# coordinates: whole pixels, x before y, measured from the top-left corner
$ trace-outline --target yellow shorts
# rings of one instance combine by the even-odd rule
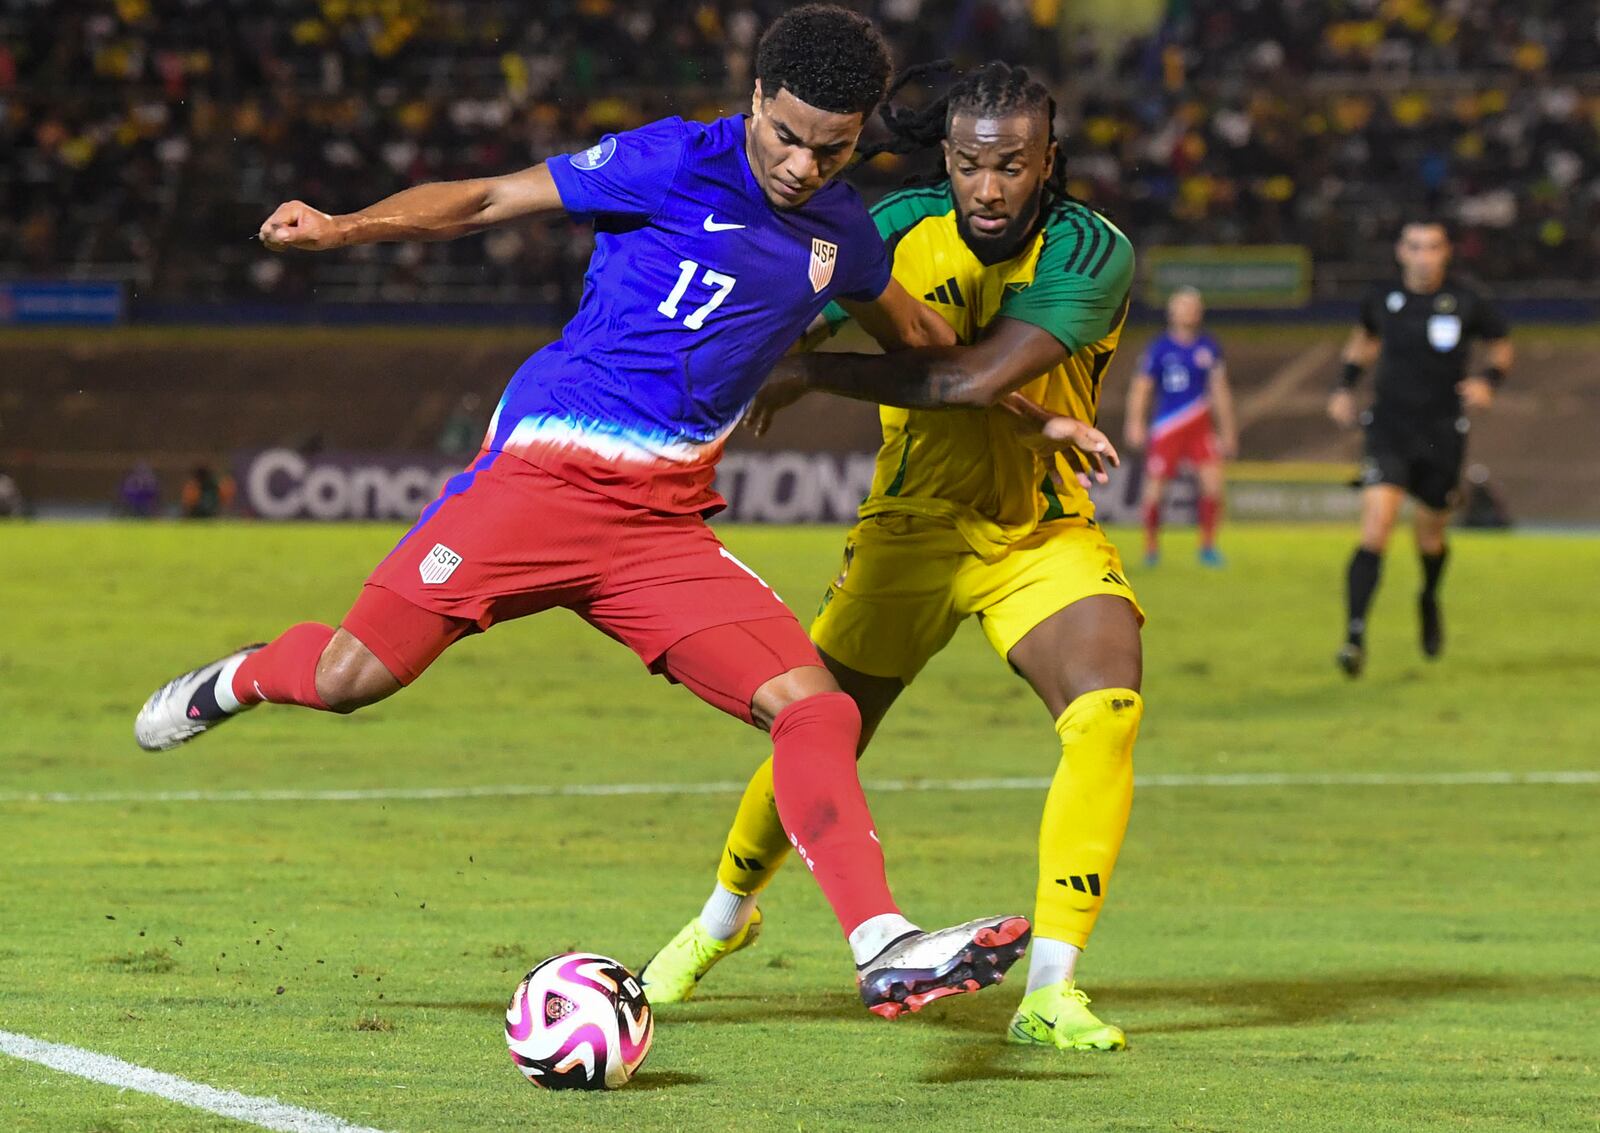
[[[993,648],[1004,658],[1038,624],[1081,598],[1104,594],[1127,598],[1142,625],[1145,617],[1124,575],[1119,553],[1098,527],[1077,519],[1051,521],[1017,544],[1000,561],[985,563],[949,525],[908,515],[886,514],[863,520],[848,534],[842,568],[826,595],[809,633],[820,650],[858,672],[910,682],[933,656],[948,643],[961,621],[976,613]]]

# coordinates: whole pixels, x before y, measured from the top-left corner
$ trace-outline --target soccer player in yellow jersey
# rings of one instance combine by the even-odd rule
[[[802,352],[784,360],[751,413],[756,427],[803,392],[817,389],[880,403],[884,438],[872,487],[810,633],[829,668],[862,710],[864,747],[896,698],[969,615],[976,615],[995,650],[1030,683],[1054,719],[1062,754],[1044,806],[1028,989],[1008,1029],[1010,1041],[1059,1049],[1121,1050],[1125,1034],[1092,1014],[1074,972],[1110,888],[1132,801],[1132,751],[1142,714],[1140,626],[1143,618],[1114,547],[1096,524],[1085,481],[1116,453],[1093,427],[1102,379],[1120,338],[1135,263],[1128,239],[1100,215],[1060,191],[1051,95],[1023,70],[993,62],[961,79],[929,111],[884,114],[902,148],[942,142],[947,179],[893,193],[873,210],[900,283],[947,319],[960,343],[879,356]],[[642,976],[652,1003],[685,1000],[717,960],[754,942],[762,924],[756,898],[791,847],[774,809],[770,767],[761,768],[745,792],[706,908],[648,963]],[[1053,418],[1043,432],[1066,443],[1057,453],[1029,440],[1019,406]]]

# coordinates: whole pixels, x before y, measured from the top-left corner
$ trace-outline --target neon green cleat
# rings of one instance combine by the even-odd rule
[[[1006,1040],[1014,1044],[1049,1046],[1064,1050],[1088,1050],[1111,1051],[1125,1049],[1127,1037],[1120,1028],[1103,1022],[1089,1010],[1090,998],[1069,980],[1039,989],[1025,996],[1011,1021]]]
[[[640,973],[640,979],[650,1004],[683,1002],[691,998],[697,989],[700,981],[718,961],[755,943],[760,934],[763,919],[760,909],[756,908],[744,928],[732,938],[722,941],[715,939],[705,930],[698,916],[682,928],[671,942],[650,959]]]

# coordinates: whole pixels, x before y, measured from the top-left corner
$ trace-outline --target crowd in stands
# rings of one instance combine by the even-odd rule
[[[505,172],[668,112],[703,117],[744,108],[751,52],[763,24],[788,5],[770,0],[130,0],[94,5],[0,0],[0,276],[101,272],[130,279],[138,296],[159,299],[492,299],[571,306],[590,247],[585,229],[565,223],[452,244],[357,249],[334,257],[272,257],[251,240],[271,206],[296,196],[333,212],[353,209],[418,181]],[[1383,262],[1382,243],[1401,214],[1427,208],[1457,221],[1462,259],[1491,283],[1600,279],[1600,23],[1592,4],[1547,0],[1172,0],[1158,28],[1127,41],[1071,25],[1067,0],[875,0],[864,5],[889,34],[899,60],[1005,58],[1035,67],[1061,90],[1061,124],[1075,192],[1111,214],[1139,244],[1285,242],[1309,244],[1321,264]],[[860,173],[869,195],[898,182],[907,168],[887,166]]]
[[[1299,243],[1309,245],[1319,265],[1334,265],[1366,252],[1382,265],[1386,241],[1403,218],[1423,212],[1453,221],[1460,234],[1457,258],[1488,281],[1595,280],[1600,259],[1600,9],[1564,0],[1348,0],[1344,3],[1270,0],[1191,0],[1153,37],[1129,44],[1111,64],[1110,96],[1089,90],[1075,108],[1068,147],[1083,195],[1121,217],[1144,243]]]

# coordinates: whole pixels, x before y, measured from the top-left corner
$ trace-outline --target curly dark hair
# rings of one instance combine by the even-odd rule
[[[764,34],[757,49],[755,71],[765,97],[773,97],[786,87],[798,100],[831,113],[868,115],[883,100],[892,69],[888,46],[878,29],[868,18],[841,6],[815,3],[794,8],[775,21]]]
[[[860,151],[860,160],[869,160],[881,153],[908,154],[935,146],[947,136],[950,123],[957,113],[973,113],[991,117],[1030,111],[1044,115],[1049,142],[1055,143],[1056,102],[1048,89],[1024,68],[1014,67],[1002,61],[992,61],[958,76],[945,93],[918,108],[898,107],[886,102],[879,113],[889,134],[885,140]],[[955,66],[946,59],[909,68],[886,94],[890,99],[909,83],[925,80],[935,75],[955,73]],[[1058,146],[1056,163],[1046,185],[1057,196],[1066,197],[1064,157]]]

